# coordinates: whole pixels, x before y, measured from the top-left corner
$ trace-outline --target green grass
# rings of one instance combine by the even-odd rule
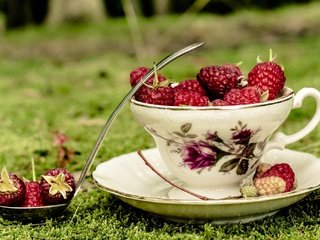
[[[24,30],[2,34],[0,41],[0,166],[6,165],[9,170],[28,178],[32,177],[30,159],[34,157],[38,177],[46,169],[55,167],[57,163],[56,150],[52,143],[55,130],[62,132],[70,137],[67,146],[81,152],[67,167],[73,172],[81,170],[106,119],[129,89],[128,78],[129,72],[138,65],[150,66],[170,52],[195,41],[206,41],[206,47],[181,58],[165,68],[162,72],[173,80],[178,81],[195,76],[198,70],[206,65],[243,61],[242,68],[245,74],[254,65],[257,55],[267,59],[269,47],[275,51],[287,74],[287,84],[296,91],[306,86],[320,89],[320,71],[319,62],[320,48],[318,12],[320,8],[319,3],[300,7],[292,7],[272,12],[243,12],[227,17],[219,17],[207,15],[186,16],[182,21],[177,15],[153,19],[141,19],[148,55],[138,61],[134,57],[128,27],[123,19],[109,19],[103,24],[64,25],[60,27],[31,27]],[[293,206],[283,209],[277,215],[262,220],[246,224],[216,226],[209,222],[200,224],[176,223],[152,216],[131,207],[102,191],[94,188],[80,193],[75,199],[64,216],[57,219],[50,219],[40,225],[24,224],[0,218],[0,239],[320,239],[319,200],[317,191]],[[104,161],[124,153],[155,146],[154,142],[133,119],[127,106],[118,117],[107,136],[100,150],[92,168]],[[294,110],[280,130],[288,133],[292,133],[303,127],[311,116],[314,108],[314,102],[307,100],[302,109]],[[298,150],[303,150],[320,157],[320,128],[318,128],[300,142],[287,147]],[[40,157],[36,152],[40,150],[49,152],[45,157]],[[170,44],[165,45],[157,41],[167,38]],[[178,32],[171,30],[177,26],[182,30]]]

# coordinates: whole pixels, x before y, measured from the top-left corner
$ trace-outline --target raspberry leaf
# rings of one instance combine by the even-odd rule
[[[170,82],[168,79],[162,80],[160,82],[158,71],[156,68],[156,66],[154,63],[154,77],[152,83],[153,84],[144,83],[144,85],[152,89],[156,89],[160,87],[165,87],[169,86]]]
[[[267,60],[271,62],[275,61],[275,60],[277,57],[276,53],[274,56],[273,53],[273,52],[271,48],[269,50],[269,60]],[[259,54],[257,57],[257,63],[261,63],[264,61],[261,60]]]

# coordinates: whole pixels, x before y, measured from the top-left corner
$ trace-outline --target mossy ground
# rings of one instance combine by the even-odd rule
[[[134,57],[134,53],[127,24],[124,19],[108,19],[105,23],[99,24],[64,25],[59,27],[33,27],[9,33],[2,33],[0,44],[0,166],[6,165],[9,170],[27,178],[32,177],[30,159],[34,158],[38,177],[47,169],[57,166],[56,148],[52,144],[55,131],[63,132],[70,138],[66,146],[81,152],[66,166],[71,172],[80,171],[94,144],[105,121],[129,89],[128,78],[129,72],[138,65],[150,66],[172,51],[196,41],[206,41],[206,47],[177,60],[161,72],[176,82],[194,76],[202,66],[230,62],[235,63],[243,61],[242,68],[245,74],[252,67],[256,60],[256,54],[267,59],[269,48],[276,52],[287,73],[287,85],[296,91],[306,86],[320,88],[320,60],[319,17],[320,5],[316,3],[306,6],[290,7],[272,12],[243,12],[227,17],[219,17],[207,15],[186,16],[182,21],[177,15],[153,19],[141,19],[141,27],[144,32],[147,54],[138,60]],[[209,222],[198,224],[177,223],[155,217],[131,207],[112,196],[96,188],[91,188],[80,193],[71,204],[64,216],[56,219],[50,219],[40,225],[15,222],[0,218],[0,239],[320,239],[319,192],[315,192],[300,202],[282,210],[274,216],[253,223],[216,226]],[[156,146],[150,136],[135,123],[127,107],[118,117],[107,136],[92,168],[98,164],[120,154]],[[315,105],[312,101],[306,100],[302,109],[298,109],[293,112],[280,130],[288,133],[292,133],[303,127],[311,116]],[[299,142],[288,147],[320,156],[320,127]],[[174,23],[180,31],[172,31]],[[164,44],[166,38],[170,39],[169,44]]]

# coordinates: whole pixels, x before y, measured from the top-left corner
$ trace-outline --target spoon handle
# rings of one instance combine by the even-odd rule
[[[154,68],[151,69],[138,83],[135,87],[131,89],[114,110],[109,117],[106,122],[97,140],[95,145],[90,154],[83,169],[79,178],[76,185],[76,189],[75,194],[77,194],[81,187],[82,183],[83,183],[88,172],[100,148],[105,136],[107,133],[111,125],[119,113],[125,106],[130,100],[141,86],[154,74]],[[198,48],[204,44],[203,42],[198,42],[200,43],[195,43],[177,51],[169,55],[163,59],[158,63],[156,65],[155,69],[159,70],[174,60],[187,53],[197,48]]]

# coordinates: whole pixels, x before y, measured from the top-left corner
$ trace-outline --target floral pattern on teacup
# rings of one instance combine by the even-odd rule
[[[230,129],[230,136],[228,140],[223,140],[217,131],[212,132],[209,130],[202,136],[192,133],[192,124],[188,123],[184,124],[180,127],[180,131],[174,131],[170,134],[171,138],[166,138],[167,144],[173,148],[172,152],[180,154],[182,160],[181,165],[183,167],[187,167],[200,173],[205,169],[209,171],[216,166],[219,161],[223,162],[220,166],[219,172],[228,172],[236,168],[236,174],[241,175],[246,174],[249,169],[249,166],[253,167],[258,162],[262,155],[263,150],[267,142],[267,138],[262,141],[258,141],[256,136],[259,132],[260,128],[254,130],[247,127],[247,124],[243,124],[240,120],[237,125]],[[152,129],[147,129],[160,137],[165,138],[158,134]]]

